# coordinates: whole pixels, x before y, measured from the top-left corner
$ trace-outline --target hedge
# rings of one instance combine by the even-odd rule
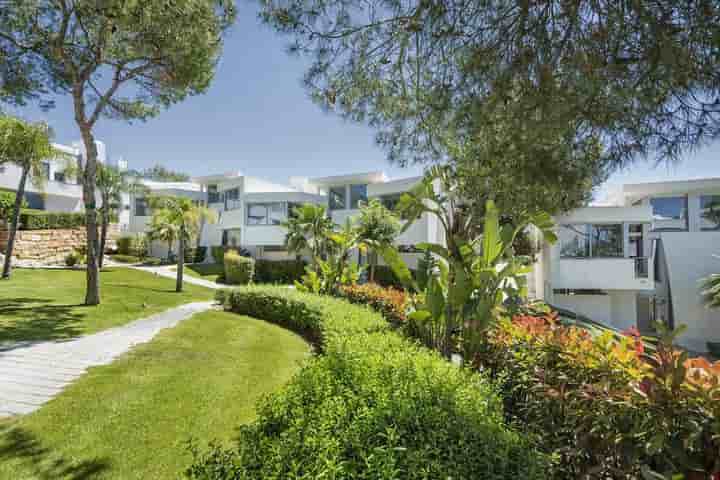
[[[85,213],[51,212],[35,210],[23,210],[20,215],[21,230],[37,230],[60,229],[70,229],[83,227],[85,224]]]
[[[253,282],[255,267],[255,262],[252,258],[243,256],[232,250],[230,250],[224,253],[224,282],[231,285],[245,285]]]
[[[398,325],[404,324],[406,320],[406,312],[410,305],[410,296],[406,291],[393,288],[385,288],[377,284],[371,283],[360,285],[340,286],[340,296],[355,304],[367,305],[382,314],[386,320]]]
[[[20,212],[20,230],[40,230],[71,229],[84,227],[86,223],[85,213],[81,212],[55,212],[40,210],[25,209]],[[110,221],[114,223],[118,221],[117,216],[113,216]],[[100,218],[98,218],[98,225],[100,225]]]
[[[256,260],[255,269],[255,282],[260,283],[292,284],[297,280],[298,282],[305,273],[306,262],[299,260],[281,260],[277,261],[269,260]]]
[[[375,267],[374,278],[373,282],[384,287],[390,287],[398,289],[403,289],[404,287],[401,281],[397,277],[391,268],[385,265],[376,265]],[[411,270],[412,275],[416,277],[417,274],[415,270]]]
[[[538,479],[547,477],[547,460],[525,439],[504,425],[501,403],[493,386],[481,375],[453,366],[435,353],[416,344],[393,331],[379,313],[341,300],[301,293],[282,287],[253,286],[218,293],[227,310],[280,324],[315,340],[324,353],[309,360],[284,388],[262,401],[258,408],[258,420],[240,428],[237,447],[229,449],[215,446],[204,452],[195,452],[195,462],[186,470],[186,477],[195,480],[294,478],[392,479],[471,478],[496,479]]]

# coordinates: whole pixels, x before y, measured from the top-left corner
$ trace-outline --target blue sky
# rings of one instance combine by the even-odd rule
[[[300,83],[306,62],[286,54],[287,38],[280,37],[257,21],[254,8],[243,2],[237,24],[229,36],[214,82],[207,94],[189,99],[145,123],[128,124],[102,118],[95,129],[97,138],[104,141],[112,158],[122,156],[134,168],[140,169],[158,163],[196,176],[236,170],[282,182],[291,176],[323,176],[361,171],[384,170],[392,177],[410,176],[420,172],[419,168],[403,169],[391,166],[385,158],[385,153],[374,144],[374,132],[367,127],[346,122],[335,116],[324,113],[310,101]],[[651,162],[639,162],[632,168],[613,176],[609,183],[635,182],[704,176],[720,176],[720,142],[689,155],[677,166],[654,168]],[[54,127],[57,142],[68,143],[79,138],[68,98],[59,98],[55,109],[45,114],[32,107],[14,111],[25,118],[46,120]]]

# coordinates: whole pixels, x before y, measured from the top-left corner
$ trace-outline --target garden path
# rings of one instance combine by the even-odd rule
[[[79,377],[90,367],[107,364],[136,345],[150,341],[160,330],[172,327],[195,314],[211,309],[214,302],[197,302],[186,304],[118,327],[66,341],[31,342],[14,344],[0,348],[0,417],[12,415],[29,413],[39,408]]]

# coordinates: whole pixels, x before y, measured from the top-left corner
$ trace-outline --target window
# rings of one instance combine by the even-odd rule
[[[208,185],[207,189],[208,203],[219,203],[220,201],[220,196],[218,190],[217,185]]]
[[[148,216],[150,215],[148,206],[145,198],[135,198],[135,216]]]
[[[588,225],[562,225],[559,231],[559,236],[561,248],[561,257],[572,257],[581,258],[590,256],[590,246],[589,237],[587,229]]]
[[[682,231],[687,230],[687,197],[683,196],[677,197],[657,197],[650,200],[653,211],[654,229],[662,231]]]
[[[6,167],[4,166],[0,166],[0,174],[5,173]]]
[[[50,163],[48,162],[43,162],[42,164],[43,178],[46,179],[50,179]]]
[[[380,200],[384,207],[391,211],[394,211],[400,199],[402,194],[398,193],[397,194],[385,195],[380,197]]]
[[[228,200],[238,200],[239,198],[239,188],[232,188],[234,189],[226,190],[225,193],[225,199]]]
[[[279,225],[286,220],[285,205],[282,203],[271,203],[263,204],[258,203],[254,204],[248,204],[247,211],[247,225]]]
[[[630,224],[629,227],[629,257],[644,257],[644,249],[643,224]]]
[[[342,210],[346,209],[346,190],[345,186],[340,186],[338,187],[331,187],[328,192],[329,210]]]
[[[614,224],[612,225],[593,225],[591,228],[592,235],[591,242],[591,257],[623,257],[623,231],[622,224]]]
[[[364,184],[360,185],[350,185],[350,208],[355,209],[359,208],[360,202],[367,203],[367,185]]]
[[[593,257],[597,258],[610,257],[624,257],[623,240],[623,224],[601,224],[595,225],[579,224],[577,225],[562,225],[559,234],[561,245],[561,257],[578,258]]]
[[[720,230],[720,195],[702,195],[700,198],[700,229],[705,231],[716,230]]]
[[[55,171],[53,177],[55,182],[60,182],[64,183],[66,180],[65,173],[60,171]]]

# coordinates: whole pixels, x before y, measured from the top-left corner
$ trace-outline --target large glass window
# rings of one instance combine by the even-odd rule
[[[720,195],[704,195],[700,197],[700,226],[701,230],[720,230]]]
[[[590,257],[590,245],[588,229],[588,225],[581,224],[579,225],[562,225],[559,231],[559,237],[561,248],[561,257]]]
[[[572,225],[562,225],[559,232],[559,236],[561,247],[561,257],[579,258],[596,257],[621,257],[624,255],[623,244],[623,231],[622,224],[593,225],[583,224],[574,224]]]
[[[367,203],[367,185],[364,184],[360,185],[350,185],[350,208],[355,209],[359,208],[360,203]]]
[[[247,209],[247,225],[279,225],[286,221],[285,205],[282,203],[260,203],[255,204],[248,204]]]
[[[207,188],[208,203],[219,203],[220,201],[220,195],[218,191],[217,185],[208,185]]]
[[[591,257],[623,257],[623,231],[622,224],[614,224],[612,225],[591,225],[592,236],[591,241]]]
[[[677,197],[657,197],[650,200],[653,211],[654,230],[677,231],[687,230],[687,196],[679,196]]]
[[[331,187],[328,192],[329,210],[343,210],[347,208],[346,197],[346,188],[343,184],[343,186]]]
[[[53,177],[54,181],[63,183],[66,181],[66,177],[64,172],[62,171],[55,171]]]
[[[43,177],[46,181],[50,179],[50,171],[51,167],[49,162],[43,162],[42,165]]]

